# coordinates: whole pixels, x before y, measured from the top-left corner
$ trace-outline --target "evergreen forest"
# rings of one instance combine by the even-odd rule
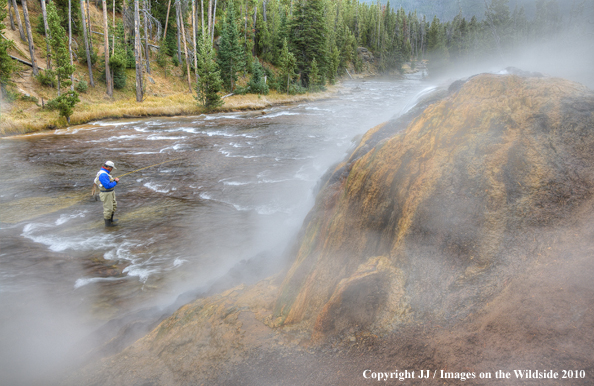
[[[563,30],[573,27],[591,11],[585,1],[575,0],[560,13],[558,0],[534,0],[529,11],[517,4],[512,9],[509,0],[484,1],[484,14],[469,16],[461,9],[452,20],[440,20],[437,15],[423,14],[387,3],[352,0],[199,0],[57,0],[41,1],[41,14],[34,30],[27,10],[35,0],[0,0],[0,31],[9,28],[19,31],[21,40],[29,46],[29,66],[40,83],[56,88],[56,98],[48,104],[68,119],[78,99],[78,93],[103,81],[108,96],[128,82],[135,82],[137,102],[143,101],[148,76],[155,67],[175,66],[182,69],[184,81],[199,103],[207,107],[220,106],[225,93],[248,93],[265,94],[272,90],[291,94],[322,90],[339,77],[365,71],[371,64],[376,73],[402,72],[405,65],[410,71],[426,61],[429,76],[461,63],[500,57],[527,45],[552,39]],[[3,38],[0,42],[0,81],[4,98],[10,96],[11,76],[17,62],[7,54],[12,42]],[[93,7],[103,14],[102,28],[90,25],[89,9]],[[86,79],[72,79],[74,61],[89,68]],[[47,68],[39,68],[35,61],[35,50],[43,50],[47,59]],[[102,35],[102,45],[92,44],[92,35]],[[128,69],[134,69],[135,79],[129,79]],[[238,83],[239,76],[250,81]]]

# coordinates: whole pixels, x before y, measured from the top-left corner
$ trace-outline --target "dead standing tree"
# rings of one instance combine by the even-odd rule
[[[45,0],[41,0],[41,4],[43,19],[45,32],[47,48],[47,69],[50,70],[52,69],[51,62],[51,53],[50,42],[49,44],[50,39],[49,28],[47,20],[47,16]]]
[[[141,52],[140,27],[139,0],[134,0],[134,29],[135,41],[134,48],[135,58],[136,80],[136,98],[137,102],[143,102],[142,64],[140,54],[141,56]]]
[[[27,0],[22,0],[23,12],[27,33],[29,48],[31,59],[33,75],[36,76],[38,75],[38,69],[35,58],[33,40],[31,26],[28,14]]]
[[[108,24],[107,9],[106,0],[102,0],[103,12],[104,46],[105,69],[106,87],[106,92],[109,97],[113,97],[113,83],[110,70],[109,63],[109,45]]]
[[[85,47],[90,82],[89,83],[91,87],[95,87],[92,70],[91,53],[89,45],[89,40],[87,30],[87,25],[85,15],[85,0],[80,0],[81,13],[82,17],[82,22],[83,36]]]
[[[17,5],[16,0],[12,0],[12,5],[16,15],[17,25],[18,23],[19,32],[21,40],[26,41],[27,41],[22,24],[20,16]]]

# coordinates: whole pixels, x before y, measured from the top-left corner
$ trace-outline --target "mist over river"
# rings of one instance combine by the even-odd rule
[[[3,172],[0,201],[0,384],[32,384],[62,371],[72,358],[94,348],[90,333],[109,321],[141,308],[171,304],[179,294],[200,287],[207,287],[239,262],[259,255],[280,256],[295,236],[314,201],[317,183],[330,166],[341,160],[367,130],[410,107],[420,92],[432,86],[413,75],[404,80],[376,79],[344,82],[338,95],[332,99],[257,111],[170,118],[153,118],[98,122],[49,133],[0,139],[0,160]],[[107,159],[115,162],[114,176],[162,162],[171,161],[124,177],[116,189],[118,228],[104,229],[101,203],[91,198],[91,186],[96,173]]]

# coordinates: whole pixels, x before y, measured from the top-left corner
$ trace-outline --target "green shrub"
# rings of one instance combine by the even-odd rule
[[[124,69],[115,69],[114,71],[114,75],[113,80],[115,89],[123,89],[126,85],[127,75]]]
[[[44,24],[43,15],[44,14],[40,13],[37,19],[37,24],[35,28],[35,32],[36,32],[42,36],[45,37],[45,28]]]
[[[86,92],[88,89],[88,84],[85,80],[81,80],[75,87],[76,91],[80,93],[86,93]]]
[[[169,51],[167,47],[167,45],[162,43],[160,46],[157,56],[156,61],[159,66],[163,68],[166,67],[167,63],[167,56],[169,55]]]
[[[55,87],[56,85],[56,81],[54,72],[50,70],[46,70],[42,71],[39,71],[38,76],[37,74],[36,78],[42,85],[46,86]]]
[[[297,83],[291,83],[289,87],[289,91],[288,93],[292,95],[301,94],[305,94],[307,91],[308,90]]]
[[[38,104],[38,99],[30,95],[26,94],[21,96],[21,100],[26,101],[32,102],[36,104]]]
[[[265,73],[263,68],[260,64],[258,60],[255,60],[252,65],[252,76],[248,85],[251,93],[268,95],[269,91],[269,88],[265,81]]]

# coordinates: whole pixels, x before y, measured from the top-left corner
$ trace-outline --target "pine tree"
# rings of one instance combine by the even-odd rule
[[[317,61],[322,75],[328,72],[329,56],[327,45],[327,32],[326,20],[324,16],[324,0],[308,0],[299,3],[290,23],[291,49],[295,56],[297,67],[300,73],[304,86],[308,86],[310,64],[314,57]]]
[[[61,96],[61,89],[62,85],[68,87],[71,83],[70,78],[76,68],[70,63],[70,58],[66,40],[67,40],[67,35],[64,29],[61,25],[61,21],[58,15],[54,2],[50,2],[47,7],[47,19],[49,31],[49,36],[48,43],[53,53],[55,64],[55,73],[57,78],[58,96]]]
[[[280,84],[283,85],[279,88],[287,90],[288,94],[290,90],[290,81],[296,76],[294,71],[296,64],[296,60],[293,54],[289,52],[286,37],[283,42],[283,45],[279,59],[279,76],[281,80]],[[285,88],[283,83],[286,78],[286,89]]]
[[[228,4],[226,15],[223,24],[223,28],[217,61],[221,72],[221,77],[225,86],[229,91],[233,91],[237,77],[237,72],[243,67],[242,52],[239,42],[239,33],[235,19],[235,8],[232,0]]]
[[[125,69],[128,67],[128,54],[124,39],[124,29],[122,24],[118,23],[116,30],[114,32],[114,38],[117,34],[117,39],[112,39],[115,43],[109,63],[111,69],[113,73],[113,83],[115,89],[123,89],[126,84],[127,77]]]
[[[74,72],[75,68],[70,62],[70,57],[66,42],[67,36],[65,31],[61,24],[54,2],[50,2],[47,7],[47,17],[49,36],[48,43],[51,48],[55,62],[55,73],[57,78],[58,92],[58,97],[48,102],[48,107],[59,111],[60,115],[66,118],[69,124],[75,104],[79,102],[78,92],[70,90],[62,95],[61,86],[68,87],[71,83],[70,77]]]
[[[264,76],[264,71],[262,66],[256,57],[252,65],[252,76],[248,85],[251,93],[268,95],[269,91],[269,88],[265,81]]]
[[[311,66],[309,73],[309,90],[313,92],[318,91],[319,91],[320,87],[320,80],[319,71],[315,57],[312,61]]]
[[[209,38],[206,35],[199,39],[199,49],[200,53],[198,59],[198,73],[199,77],[198,86],[198,102],[208,109],[212,109],[222,105],[223,101],[218,93],[221,91],[222,83],[219,69],[214,57],[215,56],[213,48]]]
[[[0,42],[0,98],[3,90],[10,81],[10,76],[13,70],[12,61],[7,52],[10,42],[3,39]],[[6,27],[2,22],[7,15],[6,7],[7,5],[7,0],[0,0],[0,35],[2,34],[2,30]]]
[[[68,124],[70,124],[70,117],[74,111],[74,107],[80,100],[76,91],[69,90],[69,91],[53,99],[47,103],[48,108],[58,110],[60,116],[65,117],[67,120]]]

